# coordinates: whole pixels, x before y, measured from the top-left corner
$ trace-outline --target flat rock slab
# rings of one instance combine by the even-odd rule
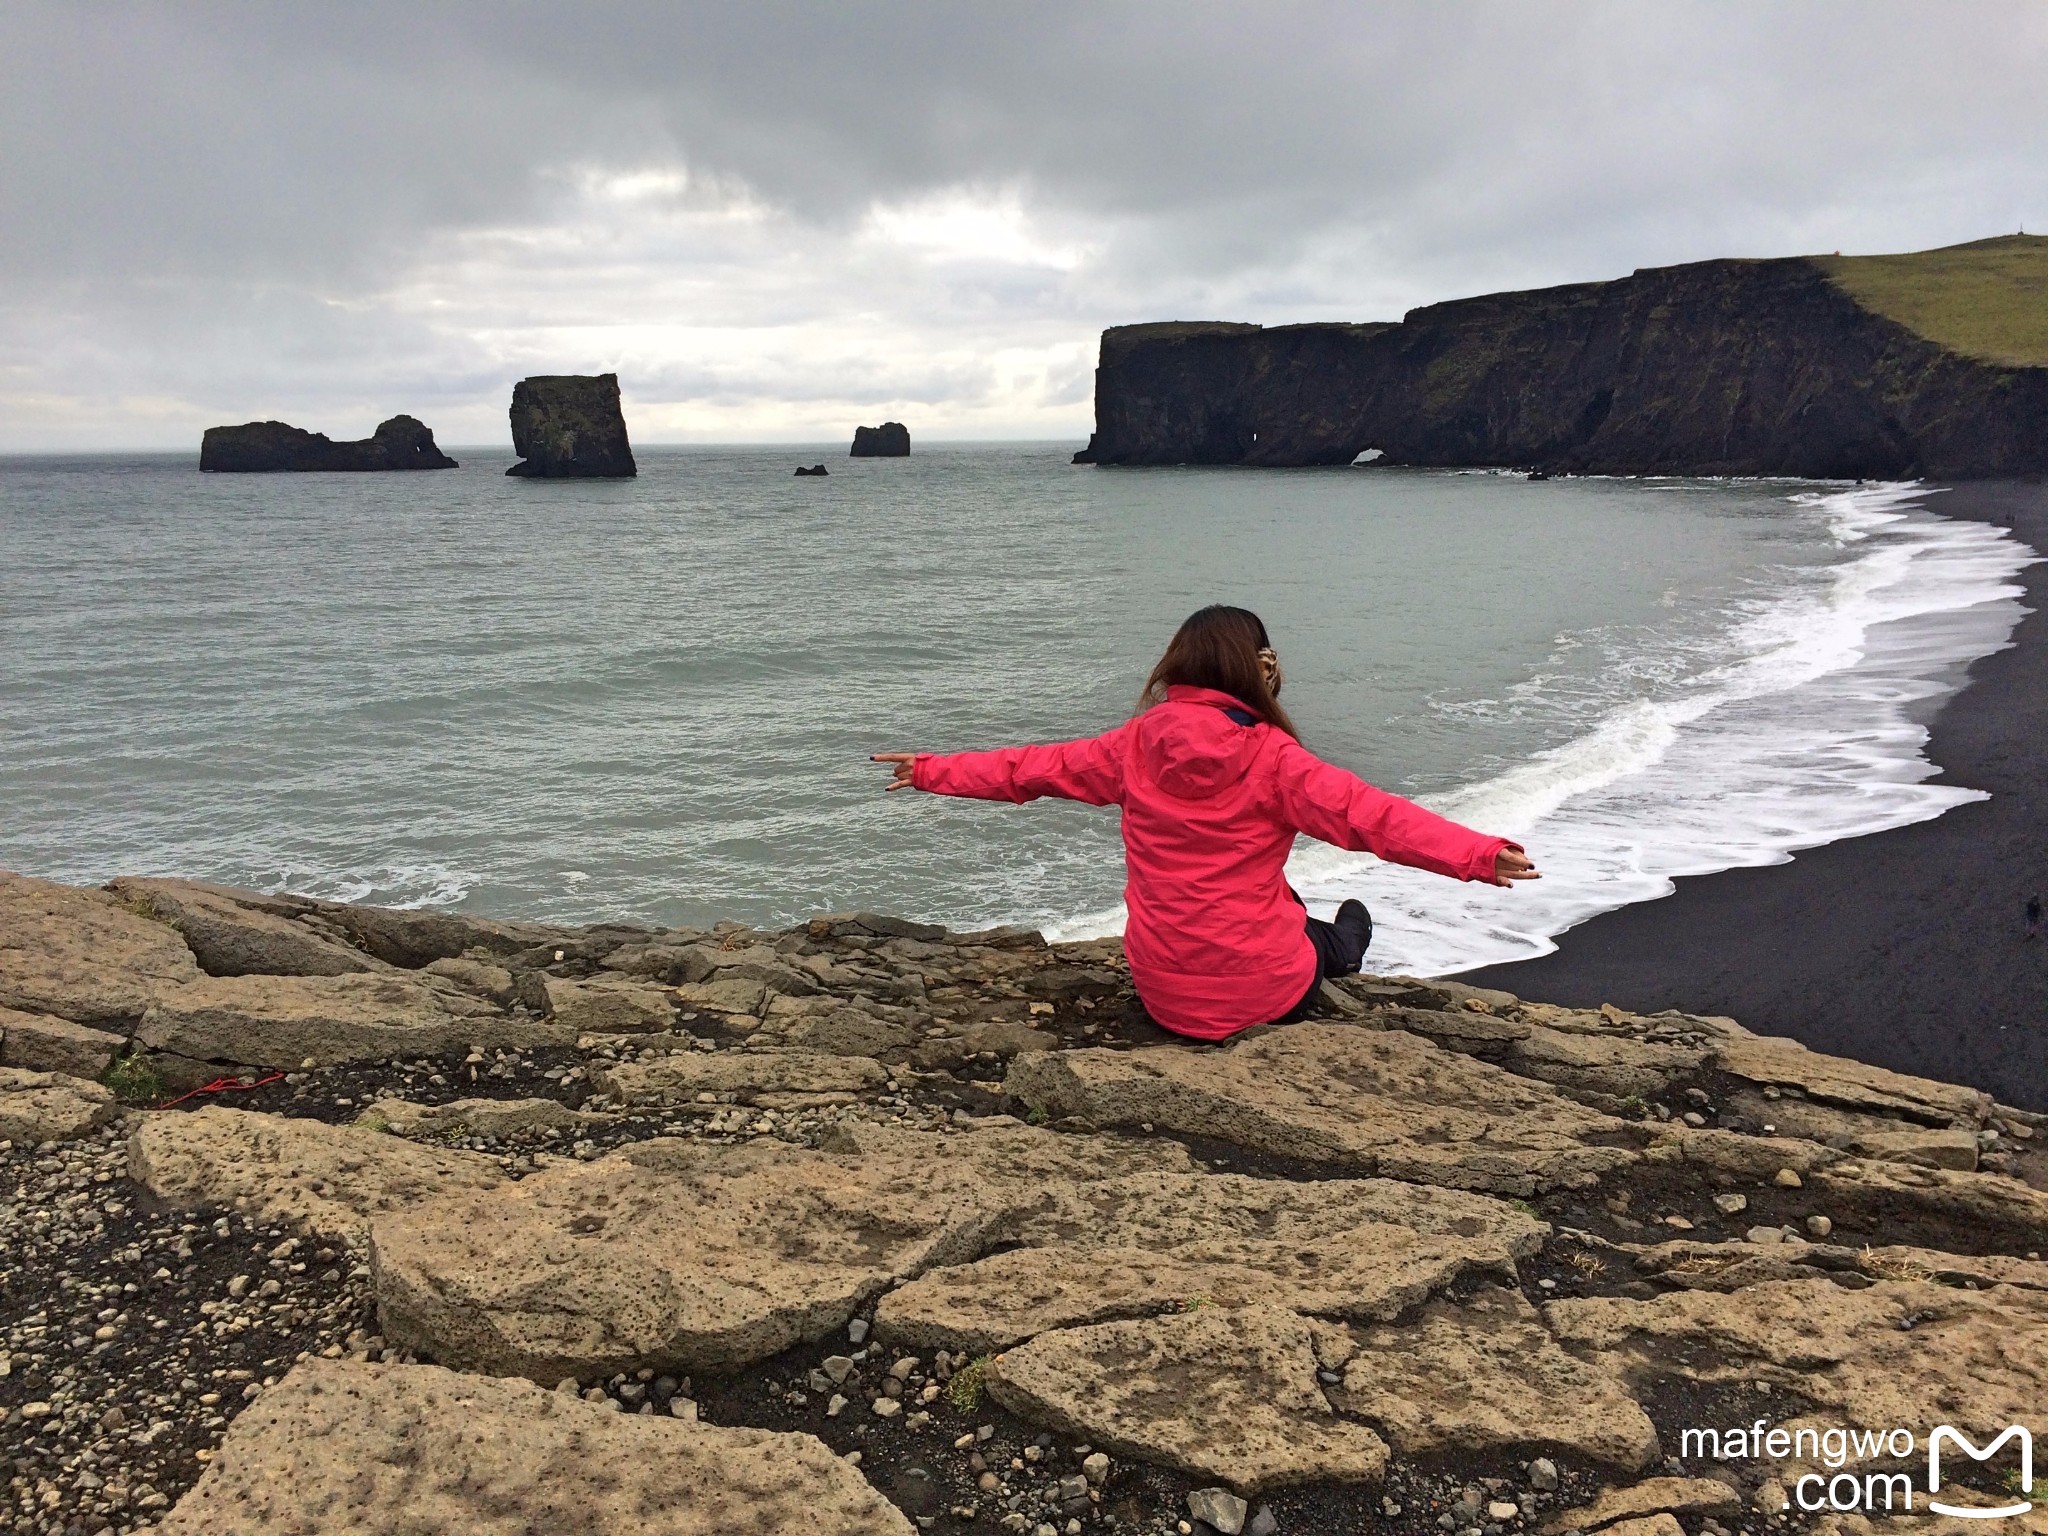
[[[1679,1240],[1644,1247],[1635,1254],[1635,1269],[1677,1288],[1730,1291],[1769,1281],[1815,1278],[1828,1272],[1857,1269],[1854,1251],[1802,1242],[1756,1243],[1745,1241],[1714,1242]]]
[[[1422,1236],[1406,1228],[1362,1222],[1334,1235],[1282,1241],[1221,1237],[1160,1253],[1133,1247],[1066,1246],[1009,1250],[967,1265],[937,1269],[886,1295],[876,1308],[875,1327],[883,1338],[920,1348],[940,1347],[980,1354],[1005,1349],[1047,1331],[1178,1311],[1195,1304],[1233,1310],[1270,1304],[1317,1316],[1348,1319],[1392,1318],[1478,1268],[1512,1273],[1512,1263],[1499,1247],[1456,1238]]]
[[[1812,1052],[1795,1040],[1742,1033],[1720,1043],[1713,1052],[1712,1065],[1761,1085],[1797,1088],[1811,1098],[1860,1110],[1897,1112],[1945,1128],[1953,1118],[1981,1125],[1992,1109],[1991,1097],[1977,1090],[1896,1073],[1854,1060]]]
[[[661,1168],[661,1144],[649,1142],[627,1156],[556,1168],[487,1192],[439,1201],[377,1221],[371,1261],[384,1335],[455,1366],[552,1382],[646,1367],[684,1371],[742,1366],[839,1329],[896,1278],[971,1258],[986,1247],[1007,1213],[998,1195],[963,1171],[883,1156],[851,1160],[790,1148],[722,1160],[685,1144],[670,1169]]]
[[[1644,1154],[1645,1165],[1685,1165],[1704,1173],[1767,1182],[1787,1168],[1803,1176],[1834,1163],[1844,1162],[1846,1155],[1834,1148],[1786,1136],[1754,1136],[1717,1129],[1697,1129],[1673,1123],[1657,1127]]]
[[[31,1146],[48,1141],[67,1141],[86,1134],[111,1121],[121,1110],[112,1092],[100,1084],[61,1074],[0,1067],[0,1140]]]
[[[1158,1252],[1230,1237],[1308,1243],[1370,1224],[1463,1241],[1476,1262],[1499,1266],[1536,1252],[1550,1229],[1544,1222],[1505,1201],[1474,1193],[1384,1179],[1292,1181],[1190,1171],[1147,1169],[1074,1186],[1048,1182],[1014,1232],[1016,1240],[1036,1246],[1060,1243],[1141,1247]],[[1105,1146],[1146,1147],[1161,1143],[1104,1141]],[[1086,1146],[1093,1138],[1063,1138]]]
[[[1004,1236],[1024,1246],[962,1266],[936,1270],[887,1295],[876,1309],[877,1328],[906,1344],[983,1352],[1004,1348],[1050,1330],[1168,1312],[1196,1302],[1236,1309],[1266,1302],[1321,1316],[1354,1319],[1390,1318],[1475,1270],[1512,1277],[1515,1260],[1538,1249],[1550,1228],[1506,1202],[1475,1194],[1383,1180],[1330,1180],[1302,1183],[1159,1167],[1124,1173],[1129,1160],[1180,1148],[1171,1142],[1064,1136],[1021,1127],[960,1138],[892,1133],[914,1155],[919,1141],[974,1158],[984,1177],[1004,1187],[1018,1205]]]
[[[1621,1098],[1636,1096],[1648,1099],[1667,1091],[1673,1080],[1695,1072],[1704,1063],[1705,1050],[1662,1044],[1652,1044],[1619,1035],[1570,1032],[1535,1024],[1503,1059],[1515,1072],[1547,1082]]]
[[[549,976],[543,979],[551,1012],[557,1025],[578,1034],[625,1034],[658,1033],[672,1029],[676,1019],[675,995],[665,988],[625,980],[569,981]]]
[[[1295,1313],[1271,1307],[1226,1312],[1207,1308],[1183,1315],[1051,1332],[994,1358],[987,1389],[999,1404],[1031,1422],[1045,1423],[1114,1454],[1152,1461],[1247,1493],[1319,1481],[1376,1481],[1383,1476],[1389,1449],[1371,1430],[1338,1417],[1319,1387],[1309,1323]]]
[[[404,1137],[463,1136],[503,1137],[552,1128],[575,1128],[613,1124],[612,1116],[577,1111],[553,1099],[467,1099],[429,1106],[402,1099],[385,1098],[375,1101],[358,1116],[357,1124],[367,1129],[384,1130]]]
[[[0,871],[0,1005],[126,1032],[139,1021],[159,991],[200,979],[201,971],[180,935],[167,924],[132,910],[105,892],[78,889]]]
[[[621,1415],[527,1383],[466,1376],[435,1367],[314,1360],[302,1363],[236,1418],[202,1478],[156,1528],[168,1536],[534,1536],[838,1536],[909,1536],[915,1528],[855,1471],[812,1436],[710,1426],[654,1416]]]
[[[1561,1350],[1521,1292],[1489,1287],[1463,1303],[1431,1302],[1410,1322],[1350,1330],[1355,1351],[1343,1364],[1343,1382],[1331,1395],[1338,1406],[1381,1427],[1403,1455],[1423,1457],[1467,1454],[1494,1457],[1518,1450],[1533,1454],[1560,1454],[1627,1473],[1639,1472],[1658,1458],[1656,1428],[1613,1373],[1583,1363]],[[1322,1353],[1326,1364],[1336,1365],[1327,1342]]]
[[[1647,1301],[1612,1298],[1571,1299],[1547,1304],[1543,1315],[1561,1343],[1639,1385],[1666,1376],[1708,1383],[1763,1380],[1791,1390],[1812,1409],[1786,1425],[1921,1425],[1935,1404],[1946,1421],[1978,1438],[2014,1422],[2024,1423],[2048,1392],[2048,1294],[2010,1287],[1973,1291],[1914,1281],[1882,1281],[1857,1291],[1817,1278],[1764,1283],[1732,1293],[1685,1289]]]
[[[189,1058],[254,1066],[282,1066],[442,1054],[475,1046],[529,1048],[536,1045],[574,1043],[575,1031],[549,1020],[514,1018],[483,1002],[384,973],[309,977],[247,976],[202,979],[159,992],[135,1037],[140,1044]]]
[[[314,911],[344,932],[353,944],[383,962],[406,968],[420,968],[437,959],[462,957],[476,951],[505,956],[568,945],[588,936],[582,931],[517,920],[499,920],[429,909],[393,909],[286,898],[280,898],[296,909]]]
[[[758,980],[735,977],[682,984],[674,989],[678,1004],[684,1011],[706,1011],[732,1016],[737,1020],[758,1019],[766,1000],[767,988]]]
[[[1955,1232],[1958,1246],[2008,1246],[2030,1251],[2048,1247],[2048,1193],[2012,1178],[1884,1161],[1837,1160],[1819,1167],[1804,1180],[1816,1210],[1832,1213],[1840,1221],[1846,1212],[1883,1231],[1902,1213],[1941,1223]]]
[[[1658,1513],[1651,1515],[1620,1520],[1603,1528],[1602,1536],[1685,1536],[1684,1528],[1673,1514]]]
[[[833,998],[778,996],[771,998],[759,1029],[749,1043],[810,1050],[824,1053],[875,1058],[900,1058],[919,1042],[920,1034],[911,1010],[877,1005],[855,1005]]]
[[[519,985],[512,972],[504,967],[481,961],[458,958],[436,960],[421,969],[424,975],[439,977],[474,995],[507,1009],[518,999]]]
[[[844,1101],[864,1091],[876,1091],[888,1081],[884,1067],[870,1059],[799,1050],[765,1050],[675,1054],[652,1062],[623,1064],[592,1071],[592,1086],[625,1102],[675,1103],[692,1101],[699,1093],[733,1094],[738,1102],[771,1106],[835,1099]]]
[[[1078,1116],[1099,1125],[1148,1124],[1225,1141],[1257,1151],[1425,1183],[1519,1195],[1588,1184],[1636,1160],[1627,1123],[1594,1112],[1550,1088],[1407,1033],[1340,1025],[1303,1024],[1261,1033],[1222,1050],[1167,1046],[1123,1052],[1100,1049],[1022,1055],[1009,1068],[1007,1092],[1057,1117]]]
[[[1865,1133],[1851,1141],[1848,1150],[1880,1160],[1961,1171],[1974,1171],[1977,1166],[1979,1150],[1975,1132],[1967,1129],[1916,1128]]]
[[[1964,1257],[1929,1249],[1898,1245],[1852,1251],[1857,1267],[1867,1273],[1886,1278],[1932,1279],[1945,1285],[1984,1288],[1997,1284],[2048,1292],[2048,1262],[1995,1255]]]
[[[185,881],[123,877],[109,883],[108,890],[125,903],[146,908],[177,930],[204,972],[215,977],[257,974],[292,975],[339,975],[386,968],[378,960],[275,909],[275,903],[255,893]]]
[[[1636,1519],[1655,1514],[1697,1514],[1723,1516],[1740,1515],[1742,1505],[1741,1493],[1727,1484],[1711,1478],[1656,1477],[1629,1486],[1603,1490],[1591,1504],[1554,1516],[1541,1528],[1545,1536],[1558,1536],[1569,1530],[1593,1532],[1621,1520]]]
[[[1059,1037],[1019,1023],[998,1021],[986,1021],[967,1026],[961,1034],[961,1048],[968,1054],[992,1054],[1006,1060],[1028,1052],[1054,1050],[1059,1046]]]
[[[818,978],[815,973],[792,965],[787,957],[769,945],[754,944],[734,949],[705,945],[709,981],[749,980],[763,983],[771,1000],[782,995],[801,998],[818,992]]]
[[[123,1036],[49,1015],[28,1014],[0,1006],[0,1066],[63,1074],[96,1080],[127,1043]]]
[[[158,1198],[174,1206],[225,1205],[263,1223],[288,1223],[318,1237],[359,1244],[371,1218],[458,1191],[494,1188],[506,1177],[496,1162],[479,1154],[421,1146],[382,1132],[212,1106],[191,1112],[166,1111],[147,1116],[129,1138],[129,1176]]]
[[[833,1128],[822,1149],[846,1156],[890,1158],[961,1170],[1001,1192],[1006,1204],[1021,1215],[1076,1210],[1068,1201],[1079,1200],[1121,1206],[1127,1198],[1112,1191],[1116,1181],[1148,1174],[1203,1178],[1186,1149],[1176,1142],[1063,1134],[1035,1127],[1008,1116],[988,1116],[935,1134],[855,1121]],[[1052,1239],[1039,1235],[1024,1240],[1040,1243]],[[1119,1241],[1105,1234],[1100,1241]]]

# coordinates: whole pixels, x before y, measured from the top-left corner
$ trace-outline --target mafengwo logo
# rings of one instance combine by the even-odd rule
[[[1935,1428],[1928,1438],[1928,1472],[1929,1510],[1943,1515],[1975,1519],[2005,1519],[2027,1514],[2032,1511],[2032,1448],[2030,1432],[2024,1427],[2012,1424],[1981,1450],[1954,1427],[1943,1425]],[[1987,1461],[2010,1441],[2017,1439],[2019,1448],[2019,1491],[2027,1497],[2005,1506],[1990,1508],[1947,1504],[1934,1499],[1941,1486],[1941,1457],[1944,1444],[1951,1444],[1976,1462]]]
[[[1874,1460],[1909,1464],[1921,1447],[1913,1432],[1902,1427],[1885,1430],[1773,1426],[1760,1418],[1754,1425],[1728,1430],[1688,1429],[1681,1432],[1681,1457],[1727,1461],[1790,1461],[1824,1465],[1831,1473],[1808,1471],[1794,1479],[1787,1468],[1784,1509],[1814,1514],[1823,1512],[1868,1514],[1916,1511],[1919,1491],[1906,1470],[1866,1470]],[[1939,1425],[1926,1437],[1926,1509],[1937,1514],[1971,1520],[2001,1520],[2024,1516],[2034,1510],[2032,1440],[2027,1427],[2010,1424],[1982,1446],[1951,1425]],[[1944,1455],[1952,1482],[1959,1456],[1972,1463],[1988,1463],[2011,1448],[2018,1466],[2000,1478],[2004,1489],[2022,1497],[1995,1505],[1943,1501]]]

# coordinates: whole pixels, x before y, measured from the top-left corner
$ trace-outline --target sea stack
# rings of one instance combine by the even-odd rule
[[[621,411],[618,375],[611,373],[594,376],[534,376],[516,384],[509,411],[514,448],[523,460],[506,471],[507,475],[542,478],[628,478],[638,474]]]
[[[863,426],[856,428],[850,453],[851,457],[900,457],[910,455],[910,440],[907,428],[901,423],[892,421],[873,428]]]
[[[275,472],[428,470],[459,467],[457,461],[438,450],[431,429],[413,417],[401,414],[382,422],[369,439],[336,442],[324,436],[276,420],[210,427],[202,436],[200,469],[215,472]]]

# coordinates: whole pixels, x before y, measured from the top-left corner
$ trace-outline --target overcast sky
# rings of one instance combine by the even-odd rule
[[[122,3],[0,3],[0,451],[137,446],[194,448],[204,425],[272,416],[344,437],[408,410],[450,444],[505,442],[510,383],[527,372],[619,372],[637,441],[841,440],[855,423],[898,417],[920,438],[1086,435],[1097,334],[1105,325],[1160,318],[1381,319],[1444,297],[1586,279],[1711,256],[1917,249],[2048,224],[2048,6],[2035,1],[1475,4],[1078,3],[435,3]]]

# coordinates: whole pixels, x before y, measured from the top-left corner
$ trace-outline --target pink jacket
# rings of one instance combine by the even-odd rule
[[[1320,760],[1281,730],[1261,722],[1240,726],[1224,710],[1243,706],[1229,695],[1206,689],[1173,686],[1164,702],[1099,737],[1057,744],[917,757],[913,781],[918,790],[1019,803],[1048,795],[1121,808],[1127,867],[1125,952],[1137,990],[1153,1019],[1178,1033],[1213,1041],[1282,1016],[1298,1005],[1316,974],[1317,959],[1283,869],[1297,833],[1462,880],[1492,879],[1497,853],[1515,844],[1471,831]]]

